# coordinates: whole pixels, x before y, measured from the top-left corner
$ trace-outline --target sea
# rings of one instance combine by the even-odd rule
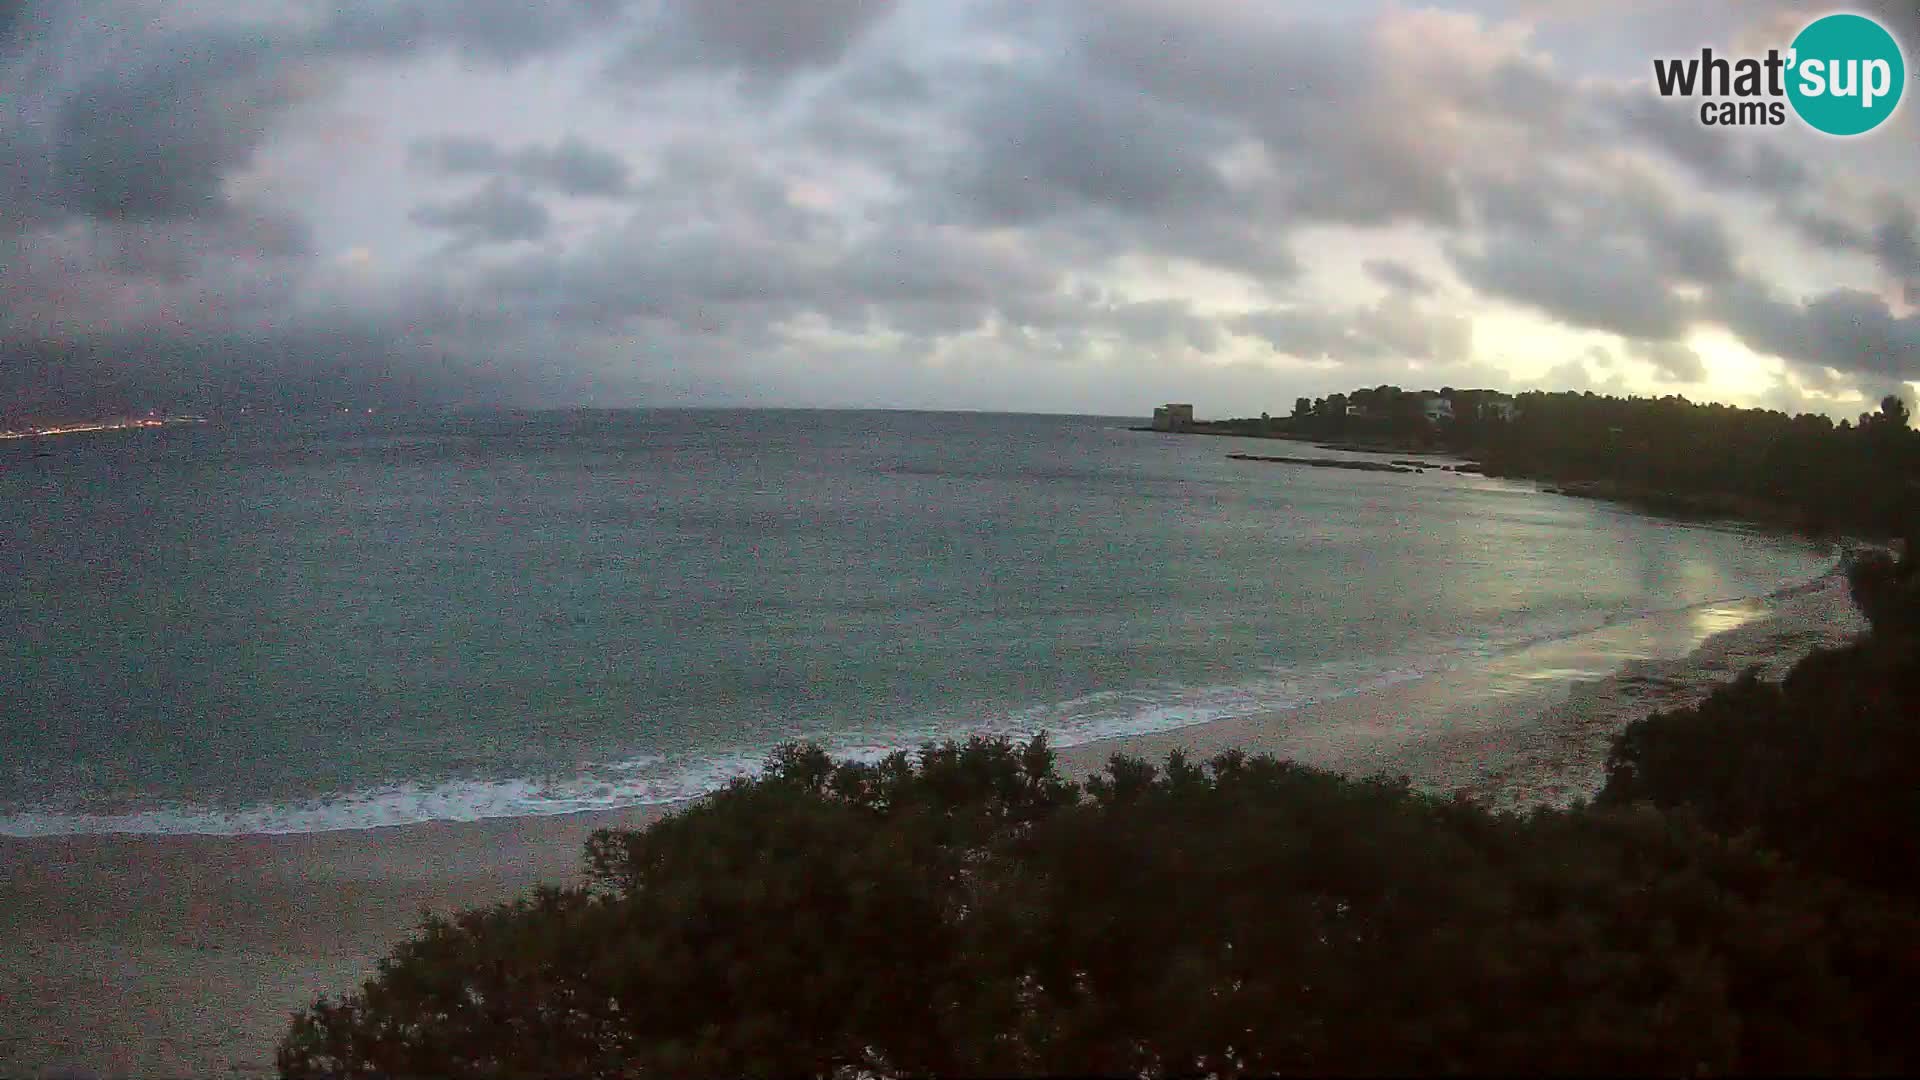
[[[1362,472],[1229,460],[1235,451],[1381,459],[1291,444],[1133,432],[1134,419],[882,411],[640,410],[264,418],[0,443],[0,833],[280,833],[569,812],[686,799],[754,771],[783,741],[811,740],[839,755],[867,758],[953,736],[1048,734],[1058,746],[1290,710],[1513,655],[1517,650],[1806,590],[1836,566],[1832,547],[1723,525],[1686,524],[1474,474]]]

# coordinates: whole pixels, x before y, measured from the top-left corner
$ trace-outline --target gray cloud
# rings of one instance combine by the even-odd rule
[[[1634,356],[1653,365],[1662,379],[1679,382],[1700,382],[1707,376],[1707,370],[1704,361],[1693,349],[1681,343],[1670,341],[1642,341],[1631,344],[1631,351]]]
[[[1781,207],[1778,212],[1780,218],[1812,243],[1825,248],[1837,250],[1870,250],[1873,245],[1870,231],[1843,219],[1810,207],[1789,204]]]
[[[543,205],[525,193],[497,179],[477,191],[447,202],[416,207],[409,219],[423,226],[456,232],[463,243],[505,243],[538,239],[545,235],[551,223],[550,215]]]
[[[736,71],[758,80],[774,84],[803,69],[831,67],[864,36],[896,9],[896,0],[811,0],[803,4],[782,0],[733,0],[727,3],[711,3],[706,0],[660,0],[656,19],[642,29],[615,69],[617,73],[635,80],[651,80],[665,73],[697,66]]]
[[[1643,140],[1694,171],[1702,180],[1723,188],[1746,188],[1777,196],[1789,195],[1806,187],[1811,175],[1805,164],[1770,141],[1779,137],[1766,129],[1751,132],[1747,138],[1730,137],[1726,131],[1701,124],[1696,105],[1659,98],[1647,86],[1619,92],[1615,100],[1623,130],[1630,136]]]
[[[470,135],[445,135],[415,141],[409,148],[410,157],[417,165],[449,174],[496,174],[510,176],[569,195],[615,197],[629,191],[629,172],[626,162],[616,154],[570,135],[549,146],[530,145],[512,151],[485,137]]]
[[[1906,303],[1920,306],[1920,240],[1917,236],[1916,215],[1912,208],[1904,202],[1893,202],[1876,226],[1873,235],[1873,252],[1885,272],[1903,283]]]
[[[1920,218],[1901,195],[1889,193],[1876,201],[1871,223],[1865,225],[1803,205],[1786,205],[1779,210],[1780,217],[1811,242],[1827,249],[1857,253],[1873,259],[1880,271],[1903,288],[1907,304],[1920,304]]]
[[[1226,186],[1208,159],[1228,146],[1228,133],[1204,117],[1181,114],[1150,99],[1061,79],[1043,83],[1012,82],[980,104],[970,126],[977,147],[975,171],[961,185],[982,220],[1018,224],[1091,206],[1137,216],[1185,213],[1218,204],[1228,196]]]
[[[1411,361],[1452,366],[1466,363],[1472,347],[1472,324],[1467,318],[1431,313],[1418,307],[1399,294],[1375,305],[1334,312],[1313,308],[1272,309],[1235,317],[1231,324],[1237,331],[1263,339],[1279,352],[1305,360],[1320,360],[1405,363]]]
[[[1803,305],[1787,302],[1763,287],[1745,283],[1715,292],[1710,302],[1717,317],[1749,347],[1764,354],[1777,355],[1812,372],[1825,367],[1878,380],[1920,380],[1920,315],[1896,316],[1881,297],[1856,289],[1835,289]]]
[[[1368,274],[1391,289],[1419,296],[1431,295],[1435,290],[1434,284],[1421,274],[1402,263],[1386,259],[1375,259],[1366,261],[1364,268]]]
[[[1088,11],[1088,24],[1080,28],[1089,65],[1196,114],[1232,118],[1276,156],[1292,211],[1320,220],[1373,224],[1404,218],[1450,223],[1458,217],[1458,194],[1443,160],[1412,131],[1390,120],[1395,106],[1367,90],[1381,85],[1381,61],[1358,32],[1304,24],[1284,30],[1268,21],[1219,9],[1125,1]]]
[[[1686,326],[1690,310],[1665,284],[1657,266],[1648,258],[1620,245],[1552,237],[1510,238],[1494,240],[1478,252],[1454,247],[1448,253],[1461,277],[1480,291],[1528,305],[1570,325],[1612,332],[1631,338],[1663,340],[1678,336]]]
[[[331,6],[326,18],[312,34],[311,47],[320,54],[365,57],[403,58],[426,51],[447,47],[466,58],[511,65],[570,44],[590,28],[601,28],[616,22],[628,7],[628,0],[561,0],[533,5],[516,0],[351,0]]]
[[[47,151],[48,169],[38,194],[44,202],[65,210],[108,219],[151,220],[201,216],[219,212],[226,202],[220,186],[225,175],[252,159],[274,116],[290,102],[291,94],[276,81],[271,43],[261,38],[222,34],[173,37],[157,44],[155,58],[131,67],[100,70],[71,89],[55,106]]]
[[[0,0],[0,46],[10,45],[18,34],[24,33],[29,12],[29,0]]]

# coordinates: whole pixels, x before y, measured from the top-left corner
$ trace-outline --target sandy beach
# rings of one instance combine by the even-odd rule
[[[503,900],[538,882],[565,882],[577,874],[582,842],[596,827],[637,825],[670,809],[656,806],[608,813],[266,836],[82,836],[0,839],[0,1075],[270,1076],[274,1048],[291,1012],[321,994],[352,990],[422,914]],[[1649,710],[1694,700],[1753,664],[1776,677],[1811,648],[1837,644],[1863,627],[1833,575],[1779,597],[1700,606],[1490,655],[1420,679],[1280,713],[1243,717],[1152,735],[1107,740],[1064,749],[1066,771],[1080,776],[1116,752],[1158,758],[1179,747],[1203,756],[1237,746],[1353,773],[1395,772],[1433,790],[1458,790],[1501,807],[1569,803],[1599,787],[1608,737]]]

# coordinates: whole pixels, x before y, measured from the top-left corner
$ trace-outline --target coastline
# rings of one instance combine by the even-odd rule
[[[1290,431],[1234,426],[1235,421],[1202,421],[1186,429],[1171,430],[1131,426],[1130,431],[1164,435],[1227,437],[1307,443],[1321,450],[1384,456],[1439,458],[1455,464],[1426,463],[1431,467],[1533,484],[1542,493],[1612,502],[1644,514],[1690,524],[1729,522],[1781,535],[1846,542],[1845,529],[1837,533],[1833,522],[1821,523],[1805,506],[1725,492],[1679,491],[1539,468],[1528,468],[1517,462],[1489,456],[1485,448],[1448,448],[1423,440],[1390,437],[1326,436]],[[1330,466],[1332,461],[1228,454],[1233,459]],[[1339,465],[1368,471],[1396,471],[1382,467]]]
[[[443,912],[505,900],[537,883],[575,880],[585,839],[596,828],[639,826],[685,804],[659,804],[623,810],[312,833],[238,836],[99,834],[0,839],[0,984],[14,988],[0,1015],[0,1073],[31,1075],[58,1068],[105,1076],[272,1075],[272,1052],[290,1014],[320,994],[352,991],[425,911]],[[1204,757],[1236,746],[1350,773],[1404,773],[1420,788],[1461,792],[1501,808],[1565,804],[1597,790],[1608,739],[1621,725],[1650,711],[1694,701],[1753,663],[1774,678],[1811,649],[1845,641],[1862,627],[1838,572],[1768,598],[1701,605],[1523,646],[1419,678],[1281,712],[1249,715],[1155,733],[1104,738],[1059,750],[1062,772],[1078,779],[1118,752],[1158,760],[1176,748]]]

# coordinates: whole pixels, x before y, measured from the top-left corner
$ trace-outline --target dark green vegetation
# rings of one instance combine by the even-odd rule
[[[1489,474],[1545,478],[1668,510],[1756,518],[1811,531],[1854,530],[1898,536],[1908,528],[1920,496],[1912,478],[1920,475],[1920,436],[1909,428],[1905,407],[1898,398],[1887,397],[1879,411],[1837,426],[1825,417],[1693,404],[1679,398],[1626,400],[1575,394],[1529,394],[1518,398],[1520,413],[1511,423],[1486,426],[1476,435],[1477,451]]]
[[[1898,563],[1878,553],[1859,559],[1851,573],[1856,603],[1871,622],[1872,632],[1847,646],[1810,655],[1778,686],[1747,678],[1716,693],[1698,707],[1654,716],[1635,723],[1616,738],[1600,803],[1685,807],[1716,832],[1731,835],[1751,832],[1761,842],[1806,866],[1920,903],[1920,575],[1911,556]]]
[[[1746,518],[1813,532],[1844,530],[1899,535],[1909,528],[1920,502],[1920,433],[1911,430],[1905,404],[1895,396],[1883,400],[1879,410],[1836,425],[1828,417],[1688,402],[1685,398],[1618,398],[1586,393],[1527,393],[1511,398],[1485,390],[1409,391],[1383,386],[1320,399],[1298,399],[1292,416],[1218,421],[1195,426],[1201,433],[1314,439],[1391,450],[1447,450],[1480,460],[1488,474],[1550,481],[1572,493],[1619,498],[1666,512]],[[1423,409],[1434,400],[1446,401],[1451,418],[1430,419]]]
[[[1780,689],[1742,682],[1700,707],[1639,722],[1617,742],[1607,790],[1595,806],[1506,817],[1383,779],[1355,781],[1265,758],[1227,754],[1201,767],[1175,755],[1162,769],[1121,757],[1083,785],[1063,780],[1044,742],[972,741],[867,765],[834,763],[817,748],[789,747],[765,771],[640,832],[601,832],[588,847],[591,883],[425,925],[357,995],[298,1015],[280,1053],[284,1075],[592,1076],[1084,1072],[1907,1072],[1920,1065],[1920,918],[1916,918],[1916,626],[1920,581],[1912,565],[1871,558],[1855,568],[1855,593],[1875,628],[1860,645],[1808,659]]]

